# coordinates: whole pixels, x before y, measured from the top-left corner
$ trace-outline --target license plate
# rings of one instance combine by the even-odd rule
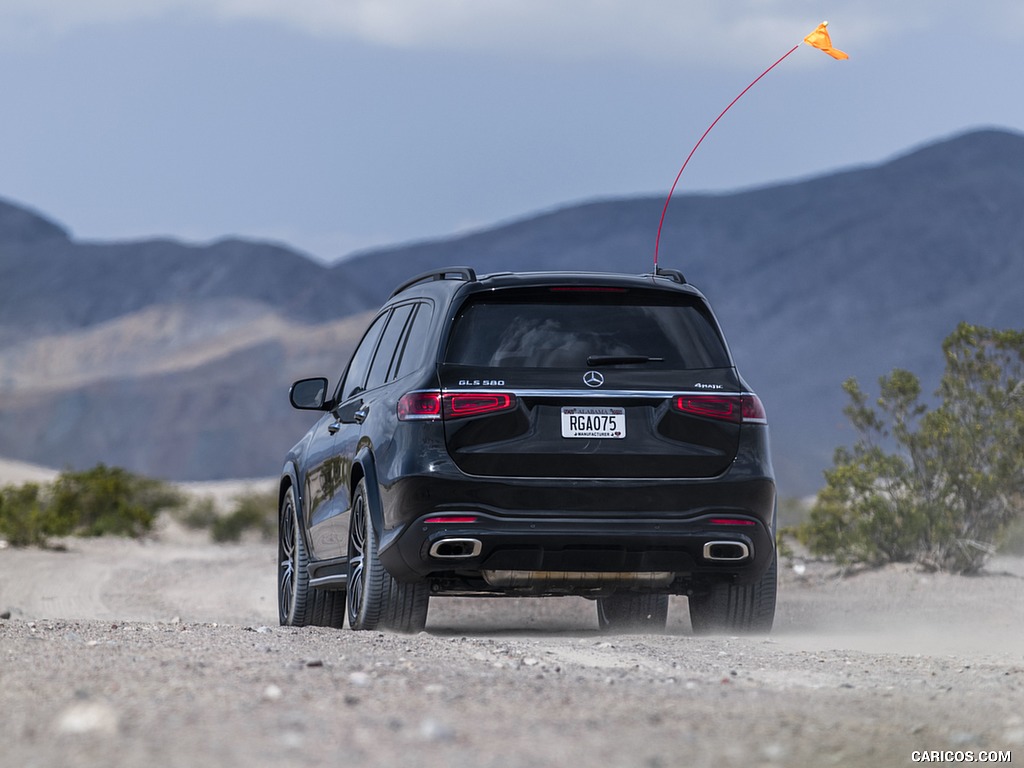
[[[563,438],[606,438],[617,439],[624,438],[626,428],[625,409],[621,407],[561,407],[561,432]]]

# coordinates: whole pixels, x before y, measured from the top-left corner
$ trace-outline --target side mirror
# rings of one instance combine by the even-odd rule
[[[292,383],[289,392],[289,399],[292,406],[297,409],[306,410],[325,410],[325,406],[328,380],[322,377],[302,379]]]

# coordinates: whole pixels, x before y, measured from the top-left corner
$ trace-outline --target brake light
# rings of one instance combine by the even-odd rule
[[[490,414],[512,409],[516,404],[515,395],[501,392],[490,393],[484,392],[460,392],[442,393],[436,390],[410,392],[399,399],[397,410],[398,417],[400,421],[453,419]]]
[[[675,398],[673,403],[676,409],[684,413],[722,420],[737,422],[741,421],[739,397],[730,396],[705,395],[680,395]]]
[[[751,394],[741,396],[741,401],[742,417],[744,422],[750,422],[767,423],[767,419],[766,412],[762,403],[756,395]]]
[[[444,418],[456,418],[481,415],[508,410],[515,406],[515,396],[508,393],[467,393],[456,392],[443,395],[444,413]]]
[[[691,395],[680,395],[673,398],[673,407],[678,411],[692,415],[738,423],[767,423],[766,415],[763,405],[757,396],[752,394],[738,395],[714,395],[695,394]]]
[[[550,292],[568,292],[591,293],[624,293],[629,290],[621,287],[603,286],[561,286],[549,288]]]
[[[413,420],[431,420],[441,418],[442,409],[441,396],[440,392],[434,391],[418,391],[405,394],[399,401],[397,407],[397,414],[400,421]]]

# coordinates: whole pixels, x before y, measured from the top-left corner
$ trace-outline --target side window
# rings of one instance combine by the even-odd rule
[[[399,378],[414,371],[422,366],[429,351],[428,346],[428,333],[433,311],[433,304],[423,303],[418,306],[399,358],[396,362],[394,378]]]
[[[371,365],[365,387],[369,390],[381,385],[388,379],[388,374],[392,369],[392,362],[395,358],[399,343],[403,336],[407,321],[416,305],[406,304],[397,307],[392,311],[390,319],[383,333],[375,356]]]
[[[373,322],[367,331],[352,357],[346,373],[338,390],[338,398],[341,403],[364,390],[369,366],[390,313],[383,313]]]

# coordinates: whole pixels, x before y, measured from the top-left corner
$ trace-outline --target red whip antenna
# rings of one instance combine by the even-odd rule
[[[673,193],[683,172],[693,155],[704,139],[732,106],[758,82],[785,59],[797,50],[800,44],[795,46],[766,69],[737,95],[709,126],[690,152],[675,178],[664,204],[658,226],[654,256],[654,273],[657,275],[660,240],[666,213]],[[802,42],[820,50],[837,60],[842,60],[850,58],[845,52],[832,47],[830,36],[827,30],[828,21],[820,23],[817,28],[804,38]]]
[[[654,273],[657,275],[660,240],[667,210],[674,191],[683,172],[692,157],[705,138],[715,126],[729,110],[735,104],[757,83],[784,60],[799,48],[799,43],[791,49],[766,69],[735,97],[715,119],[706,130],[691,150],[675,178],[664,204],[658,226],[654,254]]]
[[[665,224],[665,214],[669,209],[669,203],[679,181],[698,146],[732,107],[743,95],[757,84],[759,80],[780,65],[782,60],[799,48],[801,43],[797,43],[766,70],[759,75],[734,98],[703,134],[696,142],[676,176],[662,210],[662,217],[657,223],[657,237],[654,241],[654,274],[657,274],[657,250],[662,241],[662,228]],[[831,39],[828,34],[828,22],[822,22],[811,34],[804,38],[803,42],[826,53],[830,56],[841,60],[850,56],[831,45]]]

